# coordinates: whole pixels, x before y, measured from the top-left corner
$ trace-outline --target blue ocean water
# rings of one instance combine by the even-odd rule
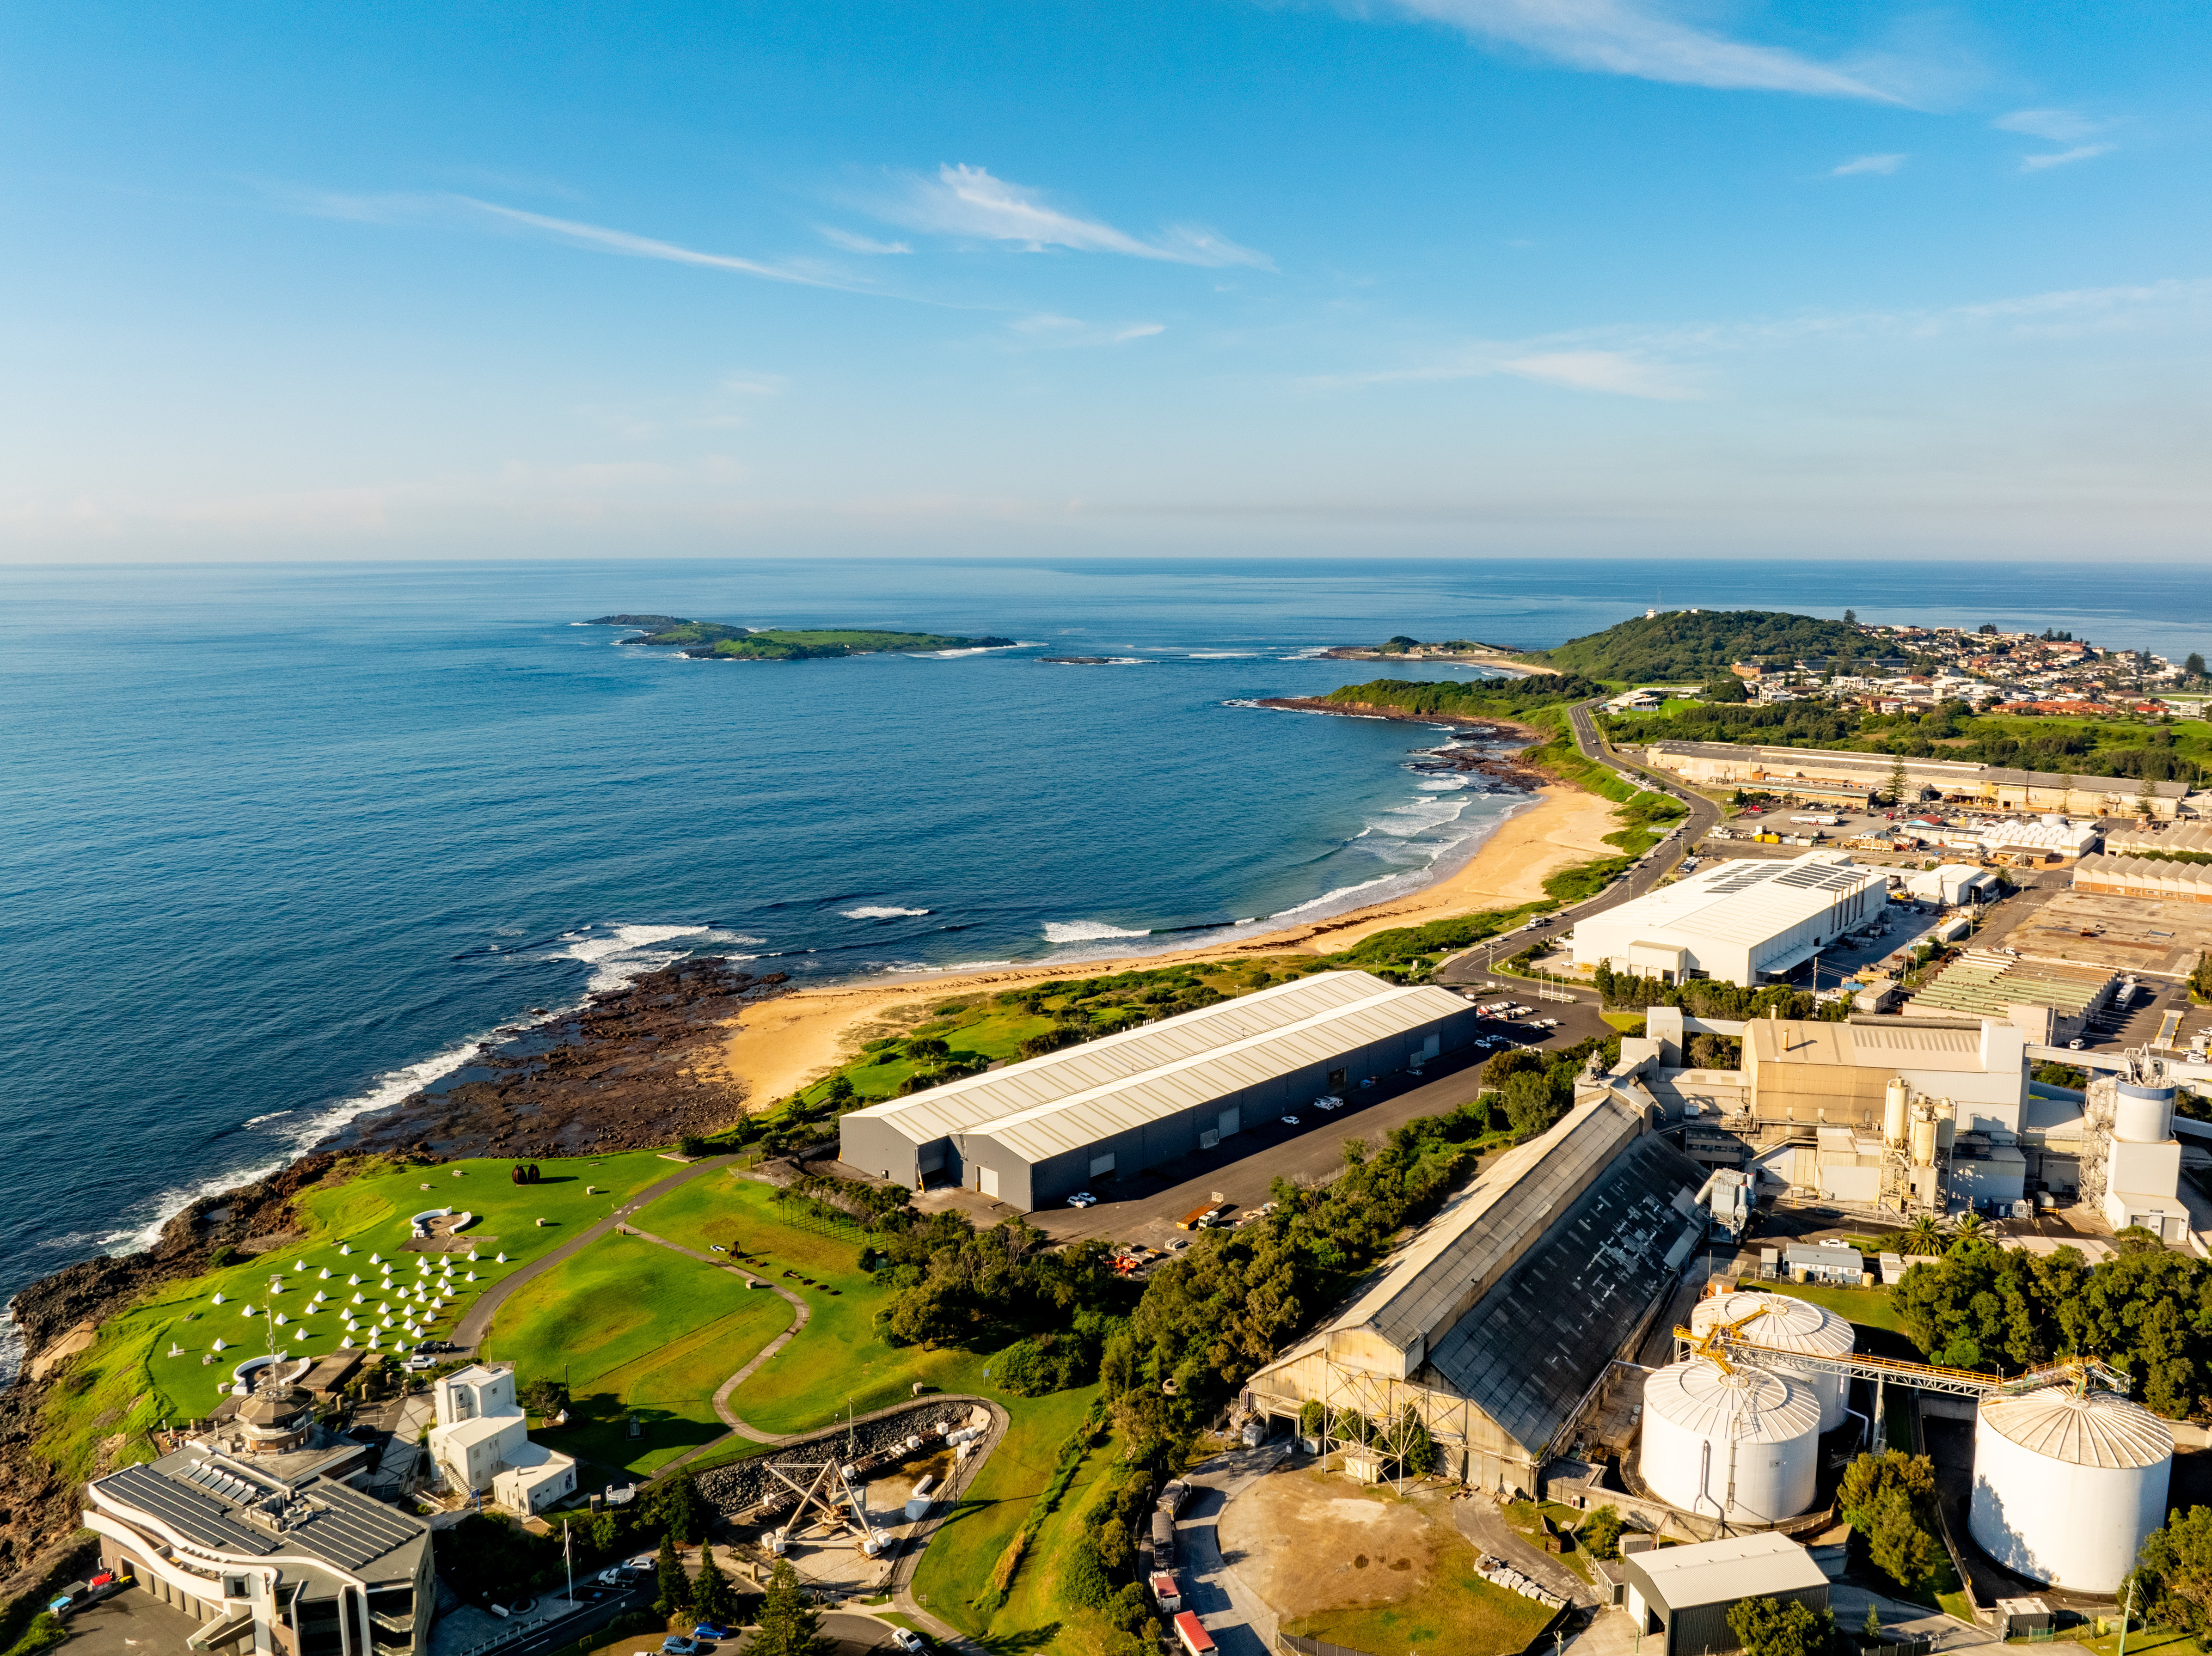
[[[2046,625],[2177,655],[2212,645],[2212,594],[2191,571],[2102,571],[2093,585],[2049,566],[1559,562],[791,561],[0,569],[0,777],[6,787],[0,1038],[0,1296],[73,1259],[129,1244],[195,1194],[283,1162],[345,1117],[404,1096],[497,1027],[694,949],[759,956],[808,978],[1159,948],[1156,935],[1369,901],[1459,860],[1516,801],[1409,769],[1413,750],[1445,738],[1401,725],[1300,717],[1240,706],[1261,696],[1318,694],[1373,670],[1311,658],[1318,646],[1407,633],[1540,646],[1606,627],[1650,604],[1785,608],[1892,621]],[[1012,635],[1033,647],[967,656],[779,664],[689,662],[574,622],[627,610],[767,625],[867,624]],[[1044,653],[1121,658],[1113,667],[1041,666]]]

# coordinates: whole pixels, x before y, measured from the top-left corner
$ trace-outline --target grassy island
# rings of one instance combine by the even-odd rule
[[[678,648],[684,655],[698,658],[787,661],[887,653],[913,653],[960,649],[1009,647],[1017,640],[1000,636],[967,636],[859,628],[805,629],[757,628],[656,615],[611,615],[592,619],[588,624],[640,627],[647,630],[622,643]]]

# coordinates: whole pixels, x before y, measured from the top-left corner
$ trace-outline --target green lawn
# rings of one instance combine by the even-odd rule
[[[647,1151],[605,1156],[539,1162],[544,1182],[531,1187],[510,1183],[508,1160],[473,1159],[424,1168],[376,1165],[362,1178],[305,1192],[297,1202],[307,1234],[281,1249],[157,1289],[102,1325],[95,1346],[71,1361],[48,1405],[40,1447],[70,1477],[82,1477],[99,1465],[102,1439],[124,1433],[123,1460],[144,1455],[128,1438],[167,1419],[197,1419],[217,1402],[234,1366],[270,1344],[295,1356],[323,1356],[339,1348],[343,1307],[364,1313],[380,1302],[399,1308],[398,1294],[382,1289],[381,1259],[395,1263],[394,1285],[417,1282],[414,1255],[403,1251],[410,1214],[448,1205],[479,1215],[465,1234],[478,1243],[477,1262],[455,1256],[454,1301],[441,1309],[434,1328],[446,1333],[479,1294],[523,1262],[553,1247],[678,1167]],[[273,1328],[264,1311],[271,1306],[288,1320]],[[309,1309],[318,1290],[327,1295],[321,1309]],[[283,1281],[283,1291],[270,1294],[271,1277]]]
[[[1902,1337],[1905,1331],[1893,1309],[1887,1287],[1852,1288],[1778,1282],[1755,1284],[1759,1289],[1806,1301],[1854,1324]]]
[[[715,1390],[791,1322],[791,1307],[778,1296],[747,1288],[742,1277],[647,1240],[617,1234],[605,1237],[520,1290],[503,1307],[485,1344],[486,1356],[514,1362],[519,1385],[542,1379],[568,1381],[573,1424],[547,1439],[567,1451],[611,1468],[642,1473],[726,1432],[711,1404]],[[641,1432],[629,1435],[633,1418]]]
[[[1284,1623],[1284,1630],[1370,1652],[1419,1651],[1425,1656],[1489,1656],[1489,1653],[1520,1651],[1544,1626],[1554,1613],[1534,1601],[1482,1580],[1474,1573],[1476,1559],[1472,1550],[1455,1538],[1442,1543],[1428,1589],[1401,1601],[1328,1611]]]
[[[694,1247],[726,1247],[750,1269],[803,1295],[812,1314],[805,1330],[740,1388],[732,1403],[741,1417],[766,1432],[793,1433],[815,1429],[851,1408],[860,1414],[903,1400],[917,1380],[945,1391],[997,1395],[985,1374],[990,1358],[956,1349],[893,1346],[878,1337],[873,1318],[891,1295],[858,1269],[858,1251],[853,1244],[808,1232],[788,1222],[792,1210],[775,1202],[769,1186],[725,1174],[708,1175],[647,1206],[635,1216],[639,1227]],[[816,1280],[812,1288],[781,1275],[787,1268]]]
[[[1049,1481],[1060,1444],[1080,1425],[1100,1389],[1095,1386],[1033,1399],[1006,1402],[1013,1422],[951,1514],[934,1534],[915,1576],[914,1591],[930,1613],[970,1633],[1038,1634],[1064,1613],[1054,1609],[1059,1544],[1074,1534],[1073,1524],[1061,1522],[1072,1507],[1093,1497],[1095,1481],[1109,1464],[1103,1449],[1093,1448],[1059,1510],[1040,1535],[1015,1582],[1007,1604],[987,1620],[975,1603],[987,1592],[995,1564]],[[1009,1644],[1008,1648],[1041,1649],[1042,1639]]]

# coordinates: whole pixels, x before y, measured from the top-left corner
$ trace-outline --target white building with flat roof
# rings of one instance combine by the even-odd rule
[[[1578,919],[1571,937],[1575,965],[1594,970],[1601,961],[1616,973],[1656,977],[1672,984],[1704,977],[1753,987],[1764,978],[1784,974],[1878,912],[1886,898],[1886,876],[1833,851],[1814,851],[1787,861],[1724,861],[1710,863],[1695,873],[1613,908]]]
[[[473,1494],[489,1490],[495,1504],[526,1517],[574,1493],[576,1462],[571,1458],[529,1440],[525,1412],[516,1399],[512,1367],[471,1364],[438,1380],[434,1392],[436,1422],[428,1434],[432,1459],[450,1487]]]

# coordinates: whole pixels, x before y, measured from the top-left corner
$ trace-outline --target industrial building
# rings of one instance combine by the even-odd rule
[[[1714,1656],[1741,1647],[1727,1623],[1728,1610],[1753,1597],[1805,1604],[1817,1611],[1828,1608],[1829,1580],[1805,1548],[1781,1535],[1762,1532],[1624,1555],[1621,1568],[1626,1579],[1626,1607],[1636,1623],[1639,1646],[1644,1636],[1660,1639],[1652,1656]]]
[[[288,1477],[263,1458],[225,1454],[196,1445],[94,1480],[87,1488],[83,1524],[99,1536],[102,1565],[201,1623],[189,1641],[195,1649],[237,1656],[409,1656],[428,1650],[437,1598],[428,1526],[319,1471]]]
[[[2118,828],[2105,835],[2105,849],[2109,852],[2126,856],[2212,856],[2212,822],[2186,822],[2166,826]]]
[[[1723,980],[1747,987],[1790,971],[1878,912],[1887,895],[1886,875],[1856,864],[1844,853],[1820,849],[1787,861],[1729,861],[1711,863],[1682,880],[1577,921],[1571,936],[1575,964],[1593,970],[1602,961],[1613,971],[1679,983],[1698,978]]]
[[[2082,1035],[2119,986],[2118,975],[2104,967],[2027,959],[1994,951],[1968,950],[1905,1004],[1905,1016],[1917,1017],[2004,1019],[2020,1028],[2031,1044],[2059,1045]]]
[[[2075,890],[2101,895],[2212,904],[2212,864],[2145,857],[2096,855],[2083,858],[2073,866],[2072,884]]]
[[[2165,1241],[2182,1243],[2191,1233],[2188,1206],[2179,1195],[2182,1153],[2172,1127],[2178,1086],[2173,1066],[2166,1060],[2135,1052],[2125,1070],[2100,1072],[2090,1080],[2084,1099],[2081,1199],[2096,1205],[2116,1230],[2135,1225],[2149,1230]]]
[[[2020,863],[2072,861],[2098,850],[2103,837],[2094,823],[2074,823],[2055,812],[2033,821],[1998,822],[1982,828],[1978,836],[1983,850],[1999,860]]]
[[[850,1166],[911,1186],[956,1182],[1026,1211],[1054,1203],[1102,1180],[1214,1147],[1254,1122],[1465,1047],[1474,1036],[1480,1016],[1462,998],[1440,987],[1395,986],[1364,972],[1334,971],[1314,975],[848,1113],[842,1119],[840,1158]]]
[[[1973,1541],[1996,1562],[2033,1580],[2083,1593],[2115,1593],[2135,1563],[2142,1542],[2165,1519],[2174,1441],[2168,1425],[2140,1404],[2108,1391],[2059,1384],[2019,1395],[1987,1397],[1978,1409],[1974,1437],[1974,1477],[1967,1526]]]
[[[1294,1421],[1307,1401],[1318,1401],[1333,1423],[1344,1410],[1388,1428],[1413,1409],[1443,1454],[1443,1471],[1485,1490],[1537,1490],[1541,1464],[1614,1358],[1635,1349],[1706,1231],[1707,1213],[1696,1198],[1713,1174],[1648,1131],[1658,1116],[1650,1095],[1633,1078],[1586,1081],[1571,1111],[1545,1134],[1498,1157],[1401,1247],[1381,1278],[1328,1325],[1251,1377],[1243,1399],[1247,1411]]]
[[[1914,802],[1929,796],[1992,810],[2130,818],[2142,815],[2145,800],[2151,816],[2171,822],[2181,813],[2189,789],[2187,783],[2041,773],[1967,762],[1907,757],[1903,761],[1906,787]],[[1644,751],[1649,764],[1699,786],[1735,787],[1812,799],[1825,787],[1888,795],[1897,760],[1888,755],[1844,750],[1811,749],[1669,740],[1649,744]]]
[[[1759,1123],[1874,1128],[1882,1122],[1890,1083],[1899,1078],[1916,1092],[1949,1100],[1955,1105],[1958,1130],[2017,1132],[2026,1090],[2025,1036],[2018,1028],[1992,1020],[1942,1024],[1923,1020],[1855,1016],[1840,1022],[1766,1019],[1748,1021],[1742,1028],[1742,1062],[1753,1113]]]

